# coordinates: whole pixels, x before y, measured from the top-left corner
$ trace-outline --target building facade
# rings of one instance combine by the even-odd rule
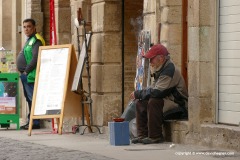
[[[74,20],[77,16],[77,10],[81,7],[83,16],[87,23],[87,31],[92,31],[91,47],[89,48],[91,72],[91,90],[93,102],[94,124],[106,126],[112,118],[120,116],[129,101],[128,96],[134,89],[133,85],[136,71],[137,37],[140,30],[147,30],[151,32],[151,43],[163,43],[168,49],[173,60],[181,70],[188,85],[189,99],[188,103],[189,115],[188,121],[169,121],[164,124],[166,139],[176,143],[197,144],[231,149],[240,150],[240,132],[239,127],[240,117],[239,97],[240,90],[239,77],[239,57],[237,53],[239,49],[238,22],[240,3],[236,0],[230,2],[221,0],[129,0],[55,0],[55,11],[57,34],[57,44],[66,44],[70,43],[74,44],[77,54],[77,39],[76,28],[74,25]],[[8,1],[1,0],[0,14],[2,23],[0,29],[0,46],[7,46],[11,49],[18,51],[24,42],[24,36],[16,31],[22,20],[28,17],[36,18],[38,25],[38,32],[41,32],[48,44],[50,35],[49,22],[49,0],[40,1],[32,0],[22,0],[21,2],[16,0]],[[84,87],[87,87],[86,71],[83,76],[83,81]],[[7,8],[11,8],[11,13],[3,11]],[[15,6],[22,6],[20,12]],[[80,33],[83,33],[83,28],[80,26]]]

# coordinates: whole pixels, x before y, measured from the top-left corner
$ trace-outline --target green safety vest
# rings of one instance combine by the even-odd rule
[[[35,43],[37,40],[38,39],[43,43],[41,44],[45,45],[45,42],[43,38],[37,33],[36,32],[35,36],[31,37],[31,38],[28,42],[24,47],[24,56],[26,60],[26,61],[28,65],[31,61],[33,56],[32,53],[32,48]],[[27,76],[27,80],[29,83],[33,83],[35,80],[36,72],[36,68],[34,69],[30,72],[29,72]]]

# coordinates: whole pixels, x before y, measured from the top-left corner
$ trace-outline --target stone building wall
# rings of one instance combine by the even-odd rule
[[[43,22],[44,22],[42,34],[44,35],[44,40],[45,38],[46,45],[50,45],[50,17],[49,19],[50,15],[50,11],[49,0],[43,0],[45,1],[41,1],[43,16]]]
[[[216,77],[217,70],[216,65],[216,33],[216,3],[212,0],[208,1],[204,0],[202,1],[194,0],[190,0],[189,3],[189,19],[188,17],[189,24],[188,28],[189,32],[189,62],[189,68],[191,68],[188,73],[189,87],[189,126],[190,132],[195,133],[200,133],[200,125],[204,123],[213,123],[217,120],[215,119],[216,111],[216,98],[216,87],[215,83],[217,82]]]
[[[21,8],[16,8],[21,5],[20,1],[15,1],[17,2],[11,1],[0,1],[0,47],[4,47],[5,49],[13,51],[13,53],[18,53],[21,48],[21,31],[17,28],[20,27],[21,27],[21,22],[22,24],[21,17]]]
[[[43,23],[44,25],[43,16],[41,1],[33,0],[26,0],[26,14],[24,19],[27,18],[32,18],[36,21],[37,27],[36,25],[37,29],[37,32],[41,34],[42,34],[43,30]],[[43,36],[44,38],[44,35]]]
[[[121,6],[121,0],[92,0],[92,32],[93,32],[91,48],[91,77],[93,106],[95,118],[95,123],[99,125],[107,125],[107,122],[112,120],[113,117],[117,117],[120,115],[121,111],[122,102],[121,98],[122,92],[122,83],[121,79],[122,75],[122,61],[121,56],[122,52],[121,27],[121,18],[122,13]]]
[[[182,66],[182,17],[182,0],[170,1],[169,0],[165,1],[161,0],[159,5],[160,11],[160,18],[162,25],[160,37],[160,42],[164,44],[168,47],[168,50],[172,59],[179,68],[183,67]]]
[[[1,3],[2,3],[0,8],[1,14],[1,24],[0,31],[1,29],[0,35],[1,39],[0,40],[0,47],[4,47],[5,49],[10,50],[12,49],[12,45],[11,41],[12,35],[12,11],[11,6],[12,8],[12,4],[11,0],[10,2],[5,1],[1,1]],[[7,9],[9,9],[9,13],[8,11]]]
[[[70,1],[68,0],[55,0],[54,3],[55,16],[56,34],[57,43],[58,45],[63,44],[69,44],[72,42],[71,35],[71,14]],[[41,3],[41,8],[43,15],[43,26],[42,33],[46,42],[46,45],[50,45],[50,1],[48,0],[42,0]]]
[[[176,1],[168,0],[149,0],[145,2],[143,14],[145,15],[144,18],[144,29],[146,30],[150,30],[151,32],[152,43],[157,44],[157,43],[161,43],[166,46],[174,63],[180,68],[182,67],[182,61],[181,57],[182,53],[182,19],[182,0],[174,0]]]
[[[21,26],[22,22],[21,17],[22,9],[18,6],[21,6],[21,1],[16,1],[16,3],[13,3],[12,10],[12,28],[11,26],[12,30],[12,38],[11,42],[12,46],[11,49],[17,54],[20,50],[22,46],[21,43]]]
[[[57,38],[57,44],[70,44],[72,42],[71,35],[71,25],[72,23],[71,18],[71,14],[70,1],[68,0],[55,0],[55,9],[56,25],[56,29],[58,37]]]

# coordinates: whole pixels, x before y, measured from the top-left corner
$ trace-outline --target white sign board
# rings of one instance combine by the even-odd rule
[[[41,64],[40,68],[38,86],[37,85],[36,103],[34,113],[34,115],[44,115],[46,114],[48,110],[57,110],[61,111],[62,104],[63,100],[64,90],[64,86],[66,74],[68,56],[69,52],[69,48],[56,48],[58,49],[42,50],[41,55]]]

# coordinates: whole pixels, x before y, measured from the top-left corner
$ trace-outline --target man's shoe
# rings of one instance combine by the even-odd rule
[[[142,143],[142,140],[146,137],[138,137],[134,138],[130,141],[135,144],[138,143]]]
[[[24,130],[28,130],[29,128],[29,124],[27,124],[25,125],[20,127],[20,129]],[[40,129],[40,125],[34,125],[33,124],[32,129]]]
[[[148,138],[144,138],[142,141],[143,144],[149,144],[160,143],[164,142],[164,141],[163,137],[156,138],[152,138],[146,137]]]
[[[32,129],[40,129],[40,125],[34,125],[33,124]]]
[[[29,124],[26,124],[22,126],[19,128],[22,130],[28,130]]]

